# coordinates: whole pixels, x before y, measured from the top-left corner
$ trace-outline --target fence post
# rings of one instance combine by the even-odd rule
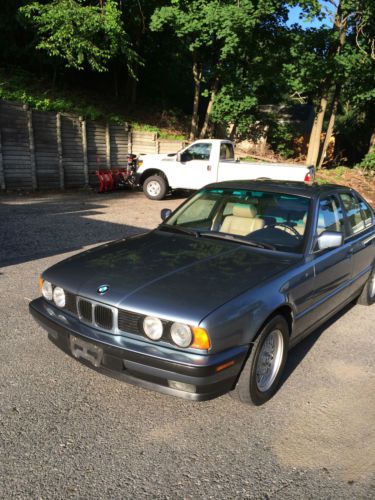
[[[5,178],[4,171],[3,159],[2,148],[2,141],[1,128],[0,131],[0,188],[3,190],[7,189],[6,188]]]
[[[107,168],[111,169],[111,157],[110,152],[111,154],[110,147],[110,131],[109,122],[106,122],[106,131],[105,135],[106,141],[106,158]]]
[[[84,121],[82,117],[79,117],[81,124],[82,143],[83,159],[84,176],[85,184],[86,188],[89,184],[88,165],[87,141],[87,134],[86,121],[85,119]]]
[[[57,141],[58,157],[59,179],[60,189],[64,189],[64,175],[63,158],[62,145],[61,124],[61,114],[57,112],[56,117],[56,129]]]
[[[128,137],[128,154],[132,154],[133,152],[133,140],[131,127],[130,127],[127,122],[125,125],[125,131],[127,131]]]
[[[22,107],[26,112],[27,119],[28,137],[29,141],[30,163],[31,172],[32,188],[34,190],[36,190],[38,186],[37,185],[36,164],[35,155],[35,148],[34,135],[32,119],[32,111],[27,104]]]

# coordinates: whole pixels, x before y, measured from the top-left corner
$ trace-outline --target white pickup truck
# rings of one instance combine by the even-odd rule
[[[196,190],[210,183],[229,180],[240,180],[263,179],[298,181],[309,183],[313,182],[315,175],[315,171],[313,167],[283,163],[264,163],[235,161],[234,146],[230,140],[208,139],[194,142],[177,153],[165,154],[152,154],[140,155],[136,175],[138,184],[143,187],[143,191],[148,198],[155,200],[160,200],[164,198],[168,191],[179,189]]]

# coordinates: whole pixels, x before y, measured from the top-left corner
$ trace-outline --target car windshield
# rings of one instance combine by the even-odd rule
[[[225,239],[255,246],[284,251],[299,252],[303,249],[310,203],[309,199],[301,196],[274,192],[221,188],[205,189],[199,192],[180,208],[163,224],[162,228],[173,231],[179,231],[199,237],[211,237]]]

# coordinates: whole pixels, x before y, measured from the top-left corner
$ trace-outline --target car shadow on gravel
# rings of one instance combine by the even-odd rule
[[[106,206],[95,200],[66,197],[55,200],[42,199],[35,202],[13,203],[1,202],[0,209],[0,267],[4,267],[73,251],[78,251],[84,247],[141,233],[150,230],[145,228],[110,222],[106,220],[97,220],[105,215]]]
[[[312,348],[323,333],[332,325],[348,312],[355,306],[355,302],[351,302],[341,310],[310,334],[302,341],[292,348],[288,355],[287,361],[280,382],[280,388],[285,383]]]

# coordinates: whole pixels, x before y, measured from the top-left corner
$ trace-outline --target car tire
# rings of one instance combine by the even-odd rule
[[[361,305],[367,305],[367,306],[371,305],[375,303],[375,266],[374,266],[368,279],[360,295],[357,300],[357,303]]]
[[[230,393],[231,397],[240,401],[246,404],[255,405],[261,405],[270,399],[276,391],[284,368],[288,352],[289,338],[289,327],[285,318],[281,315],[277,315],[267,322],[256,339],[254,343],[249,356],[243,368],[235,387]]]
[[[168,190],[168,186],[167,182],[165,178],[159,175],[154,175],[149,177],[145,181],[143,185],[143,189],[144,193],[149,199],[156,200],[163,200]]]

